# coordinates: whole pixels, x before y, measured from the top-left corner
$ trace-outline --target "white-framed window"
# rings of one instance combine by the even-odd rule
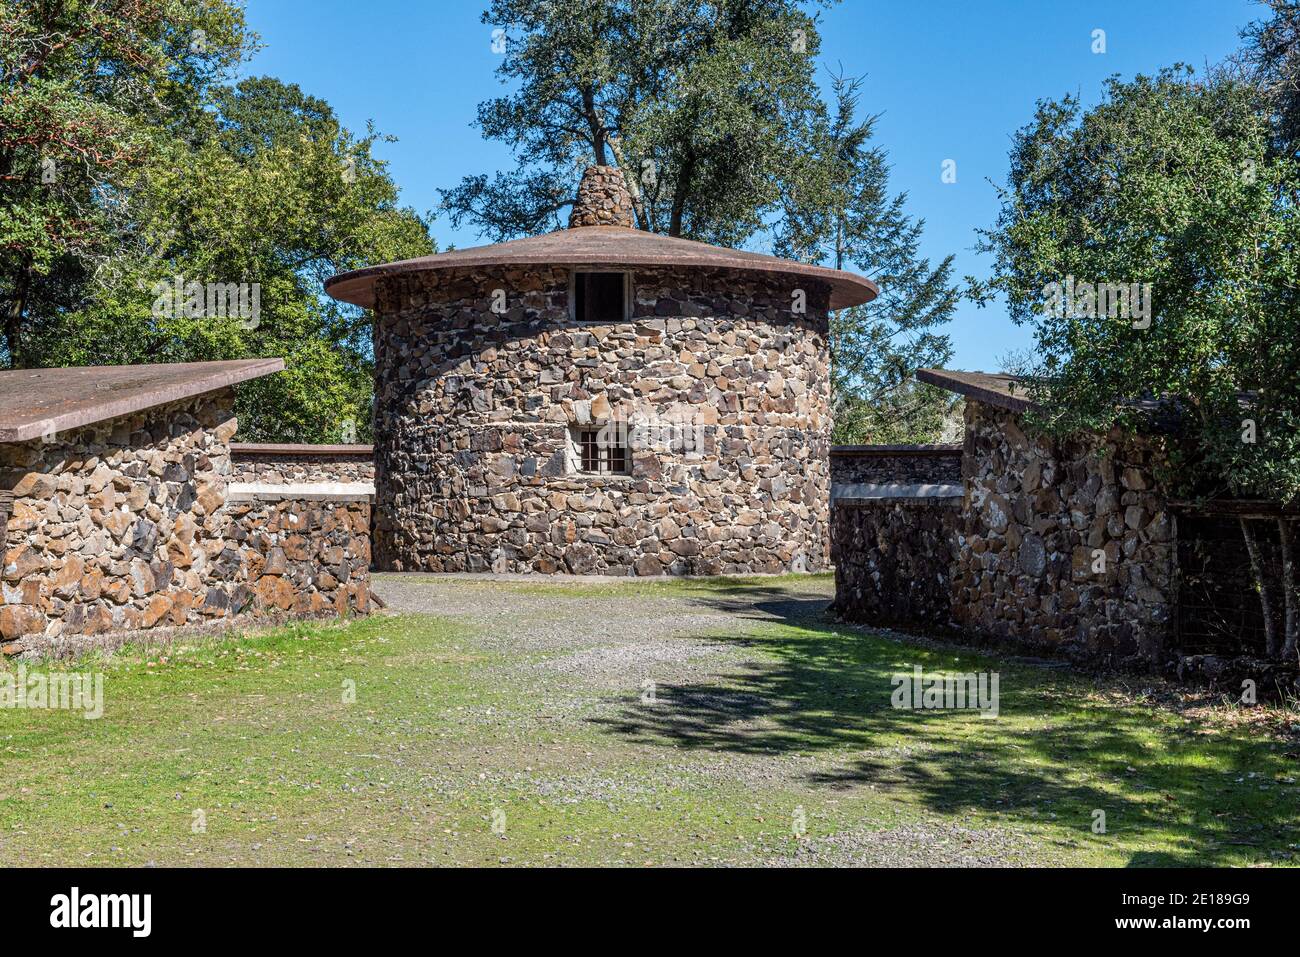
[[[571,427],[572,452],[575,469],[582,474],[595,475],[628,475],[631,471],[631,460],[625,432],[612,426],[595,423],[584,425],[575,425]]]

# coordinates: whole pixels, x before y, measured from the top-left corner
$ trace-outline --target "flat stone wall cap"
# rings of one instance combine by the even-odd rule
[[[974,400],[983,402],[1015,412],[1027,412],[1035,407],[1027,398],[1028,386],[1016,377],[1004,374],[994,374],[941,369],[918,369],[915,374],[916,380],[940,387]]]
[[[1273,500],[1257,499],[1222,499],[1190,500],[1173,499],[1168,502],[1169,506],[1177,512],[1191,516],[1232,516],[1267,519],[1288,515],[1300,515],[1300,503],[1288,504]]]
[[[755,271],[823,281],[831,287],[830,308],[836,310],[874,300],[880,291],[871,280],[851,272],[795,262],[768,255],[719,247],[699,242],[618,226],[583,226],[497,244],[469,248],[361,269],[335,276],[325,282],[326,291],[336,299],[372,309],[375,303],[375,283],[382,277],[469,267],[529,265],[610,268],[673,266]]]
[[[831,456],[891,457],[900,456],[949,456],[962,453],[962,444],[882,444],[880,445],[840,445],[831,447],[830,452]]]
[[[909,484],[899,483],[872,484],[868,483],[854,483],[832,487],[831,500],[849,499],[854,500],[908,499],[937,499],[960,498],[964,496],[964,486],[960,483]]]
[[[346,456],[369,457],[373,455],[373,446],[360,444],[337,444],[333,445],[299,444],[237,443],[231,443],[230,448],[231,454],[237,456],[241,455],[282,456],[288,457],[301,456]]]
[[[283,359],[272,358],[190,363],[30,369],[0,371],[0,442],[26,441],[200,395],[283,370]]]
[[[307,483],[272,484],[264,483],[229,483],[226,487],[226,498],[228,502],[248,502],[293,500],[298,501],[372,501],[375,493],[374,484],[369,482],[313,482]]]

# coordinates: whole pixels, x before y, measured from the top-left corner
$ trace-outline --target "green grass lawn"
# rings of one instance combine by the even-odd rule
[[[475,625],[435,616],[376,617],[339,625],[309,625],[155,651],[130,650],[69,666],[104,670],[105,717],[91,722],[70,711],[0,710],[0,865],[101,864],[675,864],[873,861],[874,848],[892,847],[890,863],[909,834],[951,834],[955,845],[942,853],[961,863],[965,830],[973,833],[971,854],[1005,852],[1009,862],[1122,866],[1292,864],[1300,844],[1300,744],[1279,732],[1280,722],[1241,721],[1231,706],[1180,711],[1107,683],[946,649],[904,643],[831,623],[817,610],[760,618],[747,614],[756,603],[802,601],[786,581],[589,586],[497,585],[523,602],[530,595],[578,596],[613,615],[626,596],[737,608],[737,627],[682,639],[734,650],[707,676],[663,680],[647,704],[636,681],[599,687],[543,668],[554,650],[504,650]],[[935,671],[997,670],[1001,676],[1001,716],[988,721],[971,712],[911,712],[890,707],[890,676],[916,664]],[[1092,833],[1095,810],[1106,812],[1106,834]],[[808,822],[805,835],[792,834],[795,815]]]

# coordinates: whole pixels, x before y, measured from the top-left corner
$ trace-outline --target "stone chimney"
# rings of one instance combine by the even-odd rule
[[[570,215],[569,228],[592,226],[620,226],[634,229],[635,221],[633,201],[621,171],[618,167],[593,165],[586,168]]]

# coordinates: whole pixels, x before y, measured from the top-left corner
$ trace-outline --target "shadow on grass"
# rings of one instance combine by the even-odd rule
[[[695,600],[743,619],[767,622],[743,637],[698,636],[702,642],[731,642],[754,649],[756,659],[704,683],[657,684],[655,704],[630,703],[613,716],[593,720],[607,731],[641,743],[759,755],[841,753],[842,759],[808,777],[812,784],[845,791],[869,785],[905,795],[940,813],[983,812],[1017,824],[1056,826],[1056,837],[1069,843],[1106,840],[1129,854],[1129,866],[1209,865],[1269,858],[1270,850],[1293,856],[1287,845],[1300,841],[1296,787],[1279,781],[1300,771],[1276,742],[1235,732],[1206,735],[1174,716],[1151,707],[1102,700],[1089,680],[1055,671],[1005,665],[982,655],[908,645],[837,625],[825,617],[826,600],[771,587],[753,587],[743,595],[701,596]],[[1000,672],[1000,717],[990,720],[970,711],[910,711],[891,707],[892,677],[919,664],[928,672]],[[1093,835],[1094,811],[1106,812],[1106,834]]]

